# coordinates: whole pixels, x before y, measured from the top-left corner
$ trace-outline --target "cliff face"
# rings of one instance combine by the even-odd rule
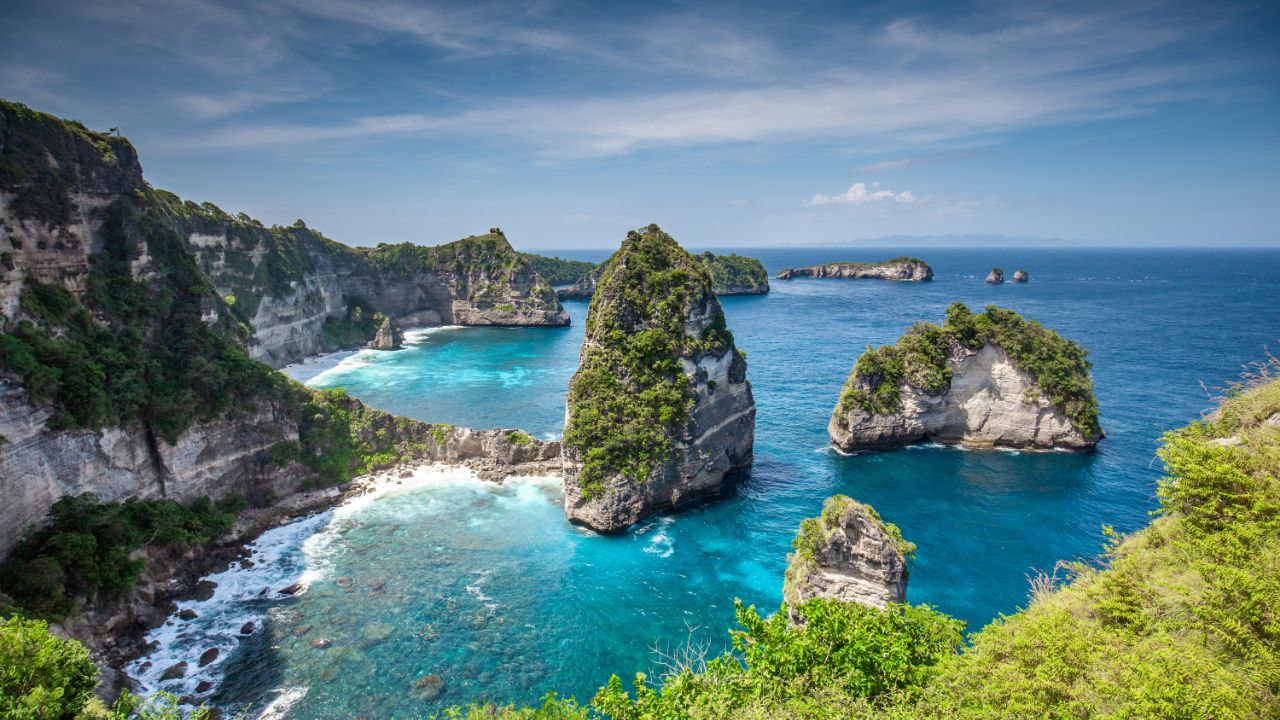
[[[590,308],[578,369],[571,382],[566,414],[566,514],[570,520],[603,532],[619,532],[646,515],[724,491],[728,474],[751,464],[755,410],[743,355],[737,351],[705,269],[655,224],[631,234],[604,268]]]
[[[711,278],[713,293],[720,296],[731,295],[765,294],[770,290],[767,272],[759,260],[734,254],[717,256],[709,251],[692,257],[706,268]],[[561,299],[590,299],[605,267],[603,263],[580,276],[570,287],[557,289],[557,296]]]
[[[948,309],[948,322],[942,327],[919,323],[897,345],[868,350],[858,361],[833,412],[828,429],[834,446],[843,451],[886,449],[923,441],[983,447],[1084,450],[1093,448],[1103,435],[1097,424],[1097,409],[1083,349],[1011,311],[990,308],[982,315],[972,315],[962,304]]]
[[[872,508],[840,494],[826,500],[821,517],[804,520],[794,543],[795,552],[790,554],[784,582],[784,600],[790,609],[793,622],[801,620],[793,609],[809,599],[817,597],[857,603],[883,608],[887,603],[904,603],[908,576],[906,558],[914,552],[914,546],[903,539],[896,526],[886,524]]]
[[[786,280],[802,277],[821,278],[858,279],[877,279],[899,281],[931,281],[934,273],[927,263],[916,258],[902,257],[875,263],[849,262],[839,262],[796,268],[785,269],[776,275],[777,279]]]

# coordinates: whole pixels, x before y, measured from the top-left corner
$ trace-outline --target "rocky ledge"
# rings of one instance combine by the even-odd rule
[[[654,224],[639,231],[632,231],[603,270],[590,305],[579,363],[568,392],[565,437],[565,513],[570,520],[601,532],[617,532],[652,513],[723,492],[730,474],[752,463],[755,409],[744,356],[735,346],[705,267]]]
[[[980,447],[1089,450],[1103,437],[1085,349],[1010,310],[991,307],[977,316],[958,302],[949,308],[944,326],[918,322],[896,344],[867,350],[857,361],[831,417],[828,430],[834,447],[845,452],[893,448],[924,441]]]
[[[803,520],[793,545],[796,550],[788,556],[783,592],[793,622],[801,622],[794,609],[807,600],[817,597],[857,603],[883,608],[887,603],[904,603],[908,577],[907,559],[914,554],[915,546],[905,541],[897,527],[884,522],[872,507],[858,503],[845,495],[837,495],[826,500],[820,517]]]
[[[855,262],[838,262],[795,268],[785,269],[776,275],[776,279],[785,280],[804,277],[817,278],[862,279],[877,279],[899,281],[930,281],[933,277],[933,272],[929,265],[920,259],[911,257],[899,257],[875,263]]]

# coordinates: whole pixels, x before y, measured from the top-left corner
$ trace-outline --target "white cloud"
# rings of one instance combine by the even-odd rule
[[[869,189],[865,182],[855,182],[846,192],[832,196],[816,193],[806,205],[812,206],[833,205],[861,205],[894,204],[904,205],[918,202],[919,198],[910,191],[904,191],[896,192],[888,190],[881,190],[878,182],[873,183]]]

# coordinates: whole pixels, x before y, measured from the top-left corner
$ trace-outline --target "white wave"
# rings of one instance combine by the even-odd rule
[[[454,325],[444,325],[421,328],[415,328],[404,330],[402,334],[403,340],[405,344],[420,344],[426,340],[430,335],[444,331],[448,331],[464,329],[466,326]]]
[[[648,544],[642,549],[645,553],[655,555],[661,558],[669,558],[674,552],[674,541],[668,533],[666,529],[674,523],[674,519],[667,516],[661,516],[657,520],[636,531],[636,535],[641,535],[656,527],[657,529],[648,539]]]
[[[340,351],[308,357],[297,363],[287,365],[279,371],[296,381],[306,383],[315,377],[335,367],[344,360],[353,355],[355,351]]]
[[[293,705],[307,695],[308,688],[302,687],[287,687],[274,690],[280,694],[267,704],[257,716],[257,720],[282,720]]]
[[[202,681],[209,681],[216,685],[222,679],[225,663],[245,636],[239,631],[248,622],[254,623],[254,632],[261,632],[270,601],[285,597],[279,591],[301,580],[304,573],[303,559],[299,550],[305,539],[329,522],[332,513],[326,511],[268,530],[247,547],[251,564],[234,563],[224,571],[205,578],[217,584],[208,600],[185,600],[177,603],[177,610],[160,626],[148,632],[144,641],[156,644],[156,649],[126,666],[125,671],[137,681],[145,694],[163,689],[182,696],[196,696],[196,686]],[[179,662],[187,662],[185,678],[162,680],[164,672]],[[213,647],[218,650],[217,657],[203,668],[198,667],[198,658]],[[182,611],[193,611],[197,618],[183,621],[179,615]]]

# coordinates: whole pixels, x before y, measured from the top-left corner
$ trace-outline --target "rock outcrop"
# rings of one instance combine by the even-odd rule
[[[1102,437],[1085,350],[1009,310],[992,308],[977,316],[958,302],[948,309],[948,321],[941,327],[919,322],[895,345],[871,349],[858,359],[831,417],[828,430],[834,447],[844,452],[887,449],[924,441],[980,447],[1091,450]]]
[[[776,275],[776,279],[785,280],[804,277],[817,278],[862,279],[877,279],[899,281],[930,281],[933,277],[933,272],[929,265],[918,258],[906,257],[899,257],[875,263],[855,262],[838,262],[795,268],[785,269]]]
[[[1014,272],[1012,277],[1012,281],[1016,283],[1024,283],[1028,282],[1029,278],[1027,271],[1021,269]]]
[[[992,269],[984,281],[990,284],[1004,284],[1004,273],[1002,269],[997,267]]]
[[[725,255],[716,255],[710,252],[704,252],[693,257],[705,266],[711,276],[713,292],[718,296],[764,294],[770,290],[767,272],[759,260],[735,254]],[[571,286],[557,290],[557,297],[562,300],[574,300],[589,299],[594,292],[604,267],[603,263],[577,279]]]
[[[403,336],[398,326],[389,318],[385,318],[379,328],[375,336],[368,344],[369,349],[385,350],[389,351],[402,349]]]
[[[565,508],[568,519],[602,532],[618,532],[649,514],[723,492],[732,473],[749,467],[752,460],[755,406],[746,374],[746,359],[735,347],[705,267],[654,224],[629,234],[617,253],[605,265],[590,306],[579,364],[568,393],[565,438]]]
[[[889,603],[904,603],[908,578],[907,558],[914,554],[915,546],[905,541],[896,526],[885,523],[874,509],[841,494],[827,499],[820,517],[803,520],[794,544],[795,552],[789,554],[783,589],[784,598],[793,622],[803,621],[795,609],[810,598],[825,598],[883,608]]]

